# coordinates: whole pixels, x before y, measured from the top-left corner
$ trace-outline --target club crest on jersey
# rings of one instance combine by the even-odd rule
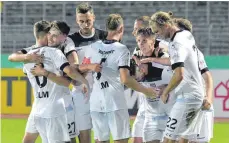
[[[85,56],[82,62],[82,64],[91,64],[91,62],[90,58],[87,58]]]

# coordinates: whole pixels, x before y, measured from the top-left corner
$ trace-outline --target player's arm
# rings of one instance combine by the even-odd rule
[[[201,72],[201,74],[205,82],[205,86],[206,98],[209,103],[212,104],[213,100],[213,79],[211,74],[209,70],[205,61],[203,53],[199,50],[197,48],[198,52],[198,56],[199,68]]]
[[[153,62],[168,66],[171,66],[170,58],[155,58],[151,57],[153,58],[146,58],[141,60],[141,63],[146,63]]]
[[[59,85],[65,86],[68,87],[71,83],[71,81],[67,79],[67,78],[63,76],[57,75],[56,74],[46,70],[47,69],[45,69],[40,65],[36,65],[35,67],[31,69],[31,73],[35,76],[42,76],[46,77],[50,80],[58,84]]]
[[[183,69],[182,65],[177,65],[179,66],[175,68],[174,73],[168,85],[165,89],[163,93],[163,95],[167,95],[174,89],[178,86],[183,79],[184,71],[184,67]]]
[[[37,52],[40,52],[38,51],[37,51],[33,53],[28,54],[26,50],[22,49],[24,50],[18,51],[16,52],[11,54],[10,56],[9,54],[8,60],[12,62],[18,62],[31,63],[35,63],[42,62],[43,58],[42,56],[37,54]]]
[[[129,71],[127,68],[121,68],[119,69],[120,73],[120,77],[122,84],[123,84],[129,88],[133,89],[134,90],[145,94],[146,96],[155,98],[157,95],[157,91],[155,91],[155,90],[151,88],[147,88],[143,86],[139,83],[132,77],[130,76]]]
[[[123,84],[130,88],[139,92],[141,92],[145,94],[146,96],[151,97],[156,97],[157,93],[154,89],[150,88],[147,88],[143,86],[139,83],[131,76],[130,76],[129,72],[130,58],[130,54],[128,49],[127,48],[123,48],[123,50],[121,54],[120,52],[120,56],[118,60],[118,63],[120,75],[120,79],[122,83]]]
[[[212,95],[213,89],[213,79],[211,73],[208,71],[207,71],[203,73],[202,76],[205,82],[205,86],[206,92],[207,97],[206,98],[211,105],[213,102],[213,93]]]
[[[184,62],[187,56],[187,51],[185,51],[185,47],[184,47],[180,44],[175,42],[174,47],[170,53],[170,60],[172,69],[174,72],[172,77],[168,85],[163,92],[162,96],[161,97],[163,102],[165,103],[167,102],[168,94],[180,84],[183,79],[184,73]]]
[[[63,70],[68,76],[74,80],[81,82],[82,84],[86,84],[89,88],[89,84],[88,82],[84,77],[84,76],[80,74],[80,73],[76,68],[75,66],[71,66],[67,63],[66,62],[63,66],[62,64],[61,70]]]

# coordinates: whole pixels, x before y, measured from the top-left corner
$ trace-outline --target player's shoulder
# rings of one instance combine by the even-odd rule
[[[73,38],[74,37],[75,38],[80,37],[80,34],[78,30],[77,32],[75,32],[71,34],[68,35],[69,38]]]
[[[108,32],[104,30],[96,28],[95,29],[95,33],[99,34],[100,35],[107,36]]]
[[[108,34],[108,32],[101,29],[95,28],[95,36],[99,39],[101,40],[105,40]]]
[[[72,40],[74,43],[77,42],[81,42],[82,41],[82,37],[79,32],[79,31],[76,32],[68,35],[68,38]]]
[[[190,32],[186,30],[178,30],[180,31],[176,31],[173,36],[172,35],[171,41],[175,43],[183,43],[188,40],[193,40],[194,38],[191,32]]]
[[[41,53],[50,53],[52,55],[57,54],[58,52],[58,54],[63,52],[59,49],[54,47],[43,46],[45,47],[42,47],[39,49]]]

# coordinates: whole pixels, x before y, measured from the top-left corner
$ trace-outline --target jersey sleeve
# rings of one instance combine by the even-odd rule
[[[172,70],[176,69],[178,67],[184,67],[184,61],[186,60],[187,54],[187,50],[185,50],[185,47],[181,44],[177,42],[173,43],[169,48],[170,60],[172,66]]]
[[[120,55],[119,59],[118,60],[118,64],[119,70],[121,68],[125,68],[129,69],[130,65],[130,51],[126,48],[128,47],[125,47]]]
[[[27,54],[28,52],[32,50],[32,47],[27,47],[29,48],[25,48],[21,49],[21,51],[23,54]]]
[[[57,49],[54,50],[50,52],[54,52],[49,55],[56,55],[54,56],[50,56],[52,60],[53,63],[55,64],[56,68],[61,70],[62,72],[63,70],[66,66],[70,65],[68,61],[67,60],[67,59],[64,54],[63,54],[61,50]]]
[[[75,45],[72,39],[68,37],[67,37],[65,42],[64,45],[64,50],[63,51],[66,57],[73,52],[76,51]]]
[[[202,75],[204,73],[208,71],[209,71],[209,70],[207,66],[206,61],[205,61],[203,53],[198,49],[197,48],[198,56],[198,62],[199,64],[198,65]]]

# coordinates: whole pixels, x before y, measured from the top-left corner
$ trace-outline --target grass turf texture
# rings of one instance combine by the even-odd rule
[[[22,140],[24,133],[27,120],[25,119],[1,119],[1,143],[20,143]],[[229,143],[229,123],[215,123],[214,126],[214,137],[211,141],[210,143]],[[41,143],[41,139],[39,137],[36,142],[37,143]],[[91,137],[92,141],[92,143],[94,143],[93,138],[93,132]],[[133,120],[131,120],[131,125],[133,124]],[[130,139],[129,142],[131,142]]]

